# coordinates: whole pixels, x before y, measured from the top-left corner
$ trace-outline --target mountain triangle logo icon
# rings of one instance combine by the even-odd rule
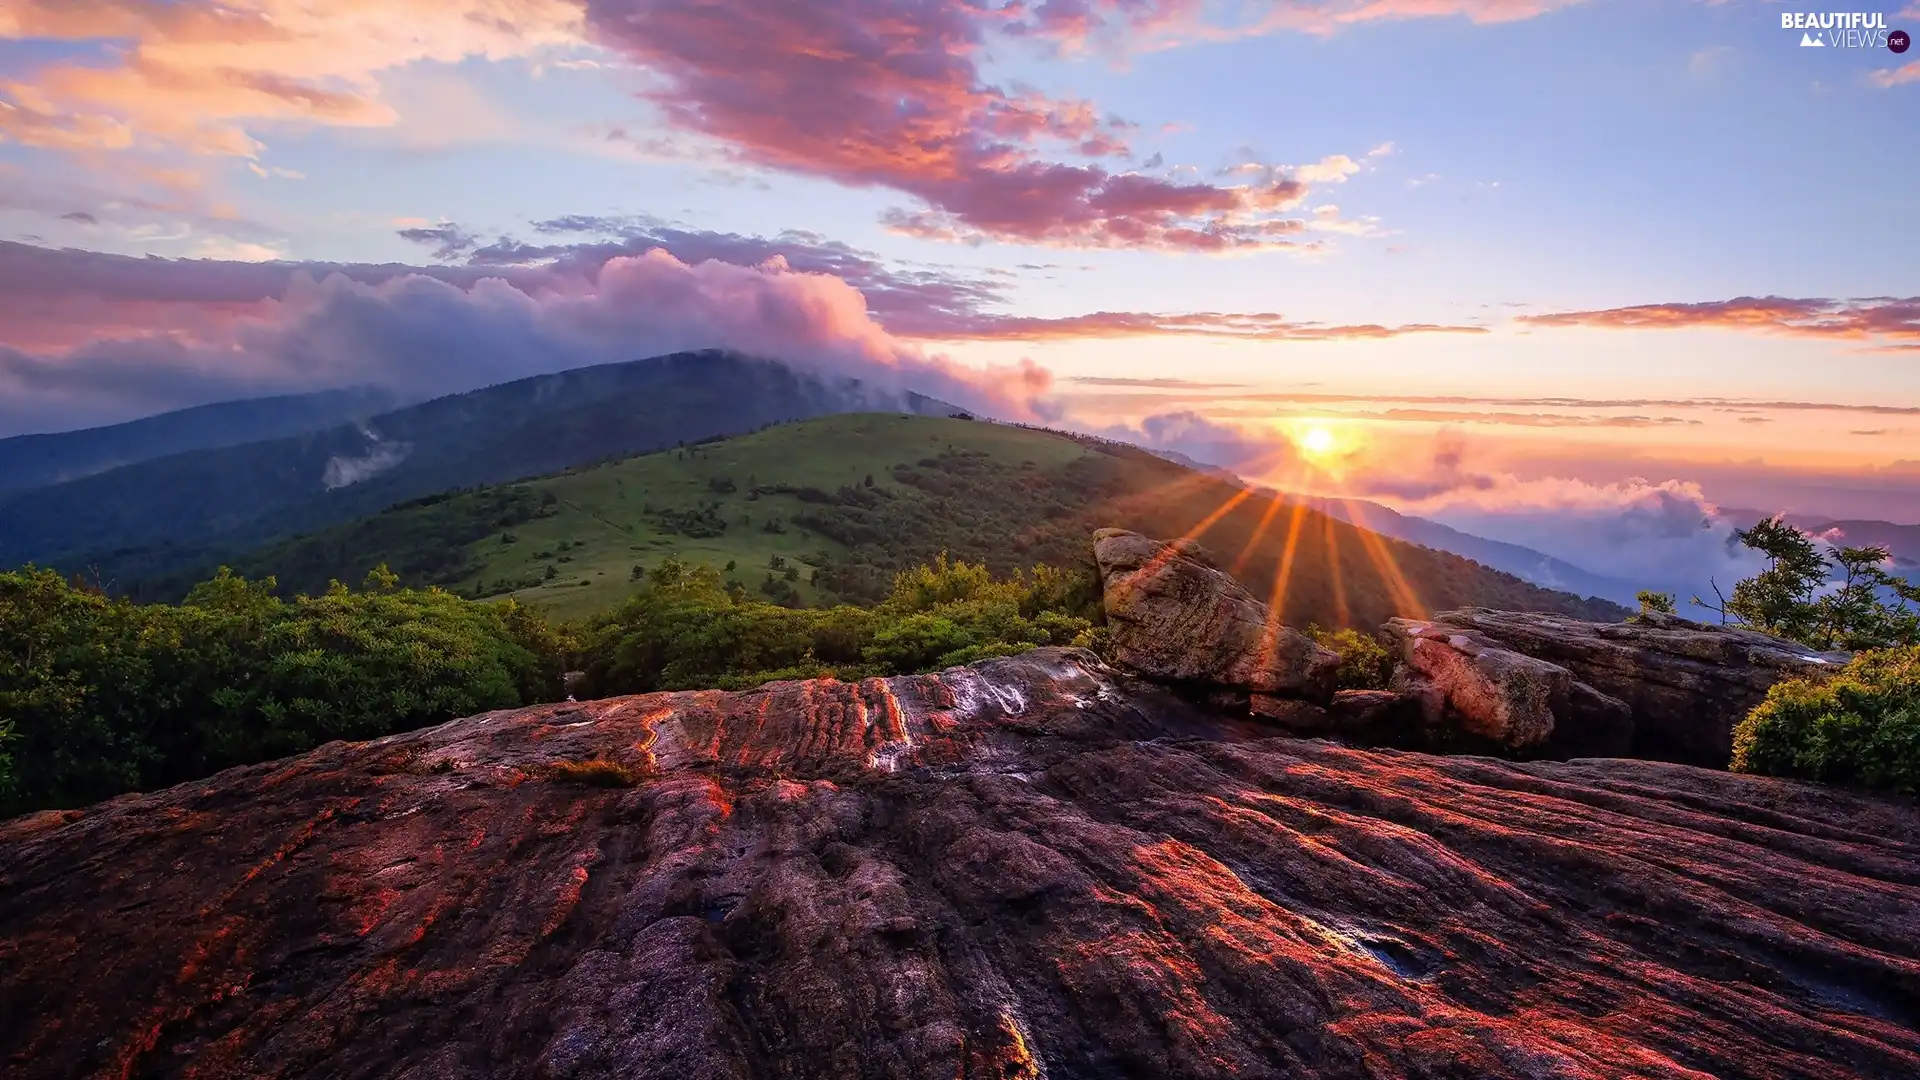
[[[1803,33],[1803,38],[1801,43],[1801,47],[1825,47],[1825,42],[1820,38],[1815,37],[1808,33]]]

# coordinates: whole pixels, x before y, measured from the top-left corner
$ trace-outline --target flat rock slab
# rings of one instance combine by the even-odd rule
[[[784,1078],[871,1077],[1811,1078],[1920,1077],[1920,814],[1912,804],[1675,765],[1617,760],[1525,763],[1364,750],[1271,736],[1112,673],[1080,651],[1043,650],[932,676],[636,697],[496,713],[363,744],[343,744],[156,793],[0,824],[0,1065],[8,1077]],[[635,786],[602,788],[564,780],[553,763],[598,756],[619,765]]]

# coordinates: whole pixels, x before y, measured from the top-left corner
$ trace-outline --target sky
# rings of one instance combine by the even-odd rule
[[[1649,558],[1703,573],[1728,551],[1715,511],[1734,508],[1920,523],[1920,54],[1889,49],[1892,31],[1920,32],[1914,0],[1863,8],[1870,29],[1786,29],[1782,19],[1827,8],[1744,0],[0,0],[0,436],[76,428],[217,400],[370,383],[425,397],[572,366],[717,345],[928,390],[1009,419],[1101,432],[1185,452],[1278,485],[1357,496],[1644,575]]]

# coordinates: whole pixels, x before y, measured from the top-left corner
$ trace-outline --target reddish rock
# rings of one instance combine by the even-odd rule
[[[1252,694],[1249,699],[1249,714],[1257,719],[1274,723],[1289,732],[1308,734],[1323,733],[1331,729],[1331,718],[1328,710],[1310,702],[1261,694]]]
[[[1387,690],[1350,689],[1337,692],[1329,709],[1333,725],[1341,730],[1367,734],[1376,739],[1402,738],[1415,727],[1419,719],[1418,701],[1406,695]]]
[[[1791,641],[1740,628],[1704,624],[1653,612],[1629,623],[1588,622],[1551,614],[1470,608],[1436,614],[1434,622],[1564,668],[1595,695],[1621,702],[1629,714],[1624,726],[1608,740],[1628,743],[1613,753],[1721,768],[1730,760],[1733,728],[1783,678],[1830,670],[1851,658],[1845,653],[1815,651]],[[1583,716],[1582,725],[1591,726],[1595,719]]]
[[[1365,750],[1275,737],[1105,671],[1087,653],[1043,650],[933,676],[614,699],[491,714],[365,744],[341,744],[148,795],[0,824],[0,1067],[8,1077],[385,1078],[1226,1078],[1913,1078],[1920,1069],[1920,809],[1804,784],[1643,762],[1528,763]],[[570,773],[555,764],[596,758],[613,765]],[[626,788],[574,782],[569,774],[634,783]]]
[[[1501,752],[1533,757],[1626,756],[1725,768],[1731,755],[1733,727],[1783,678],[1828,670],[1847,661],[1848,654],[1816,652],[1793,642],[1742,629],[1702,624],[1653,613],[1631,623],[1590,623],[1553,614],[1470,608],[1438,613],[1429,620],[1392,619],[1384,629],[1400,642],[1403,663],[1396,673],[1396,687],[1422,700],[1430,736],[1457,732],[1485,739]]]
[[[1331,698],[1340,657],[1283,623],[1191,541],[1162,542],[1122,529],[1101,529],[1094,534],[1094,553],[1103,585],[1103,606],[1115,661],[1124,668],[1153,680],[1325,702]]]

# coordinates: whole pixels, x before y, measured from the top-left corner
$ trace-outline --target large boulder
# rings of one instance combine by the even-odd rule
[[[0,1066],[7,1078],[527,1080],[1124,1077],[1385,1080],[1645,1077],[1792,1080],[1920,1077],[1920,808],[1784,780],[1625,760],[1521,763],[1352,748],[1286,737],[1112,672],[1083,651],[1040,650],[932,675],[652,695],[503,711],[364,743],[342,743],[150,794],[0,824]]]
[[[1299,631],[1280,624],[1271,611],[1230,576],[1213,565],[1205,551],[1191,541],[1162,542],[1122,529],[1102,529],[1094,534],[1094,552],[1103,585],[1105,613],[1115,659],[1124,668],[1154,680],[1324,702],[1331,700],[1339,657]]]
[[[1423,721],[1416,742],[1436,748],[1457,749],[1485,748],[1512,757],[1626,756],[1631,746],[1632,720],[1627,705],[1579,683],[1565,667],[1506,648],[1485,635],[1437,621],[1393,619],[1384,628],[1401,650],[1390,689],[1417,701]]]
[[[1549,737],[1534,744],[1553,756],[1606,753],[1725,768],[1731,753],[1733,727],[1782,678],[1821,671],[1846,662],[1848,654],[1814,651],[1796,643],[1747,630],[1703,624],[1671,616],[1651,615],[1630,623],[1594,623],[1552,614],[1471,608],[1441,613],[1426,621],[1393,620],[1387,631],[1400,640],[1405,667],[1399,684],[1425,696],[1429,717],[1448,673],[1483,667],[1471,655],[1520,656],[1565,673],[1548,677],[1550,693],[1507,695],[1505,685],[1489,680],[1492,697],[1444,694],[1449,723],[1503,729],[1508,710],[1530,717],[1537,729],[1543,711],[1552,714]],[[1459,659],[1444,659],[1446,652],[1460,652]],[[1567,698],[1557,697],[1563,680]]]

